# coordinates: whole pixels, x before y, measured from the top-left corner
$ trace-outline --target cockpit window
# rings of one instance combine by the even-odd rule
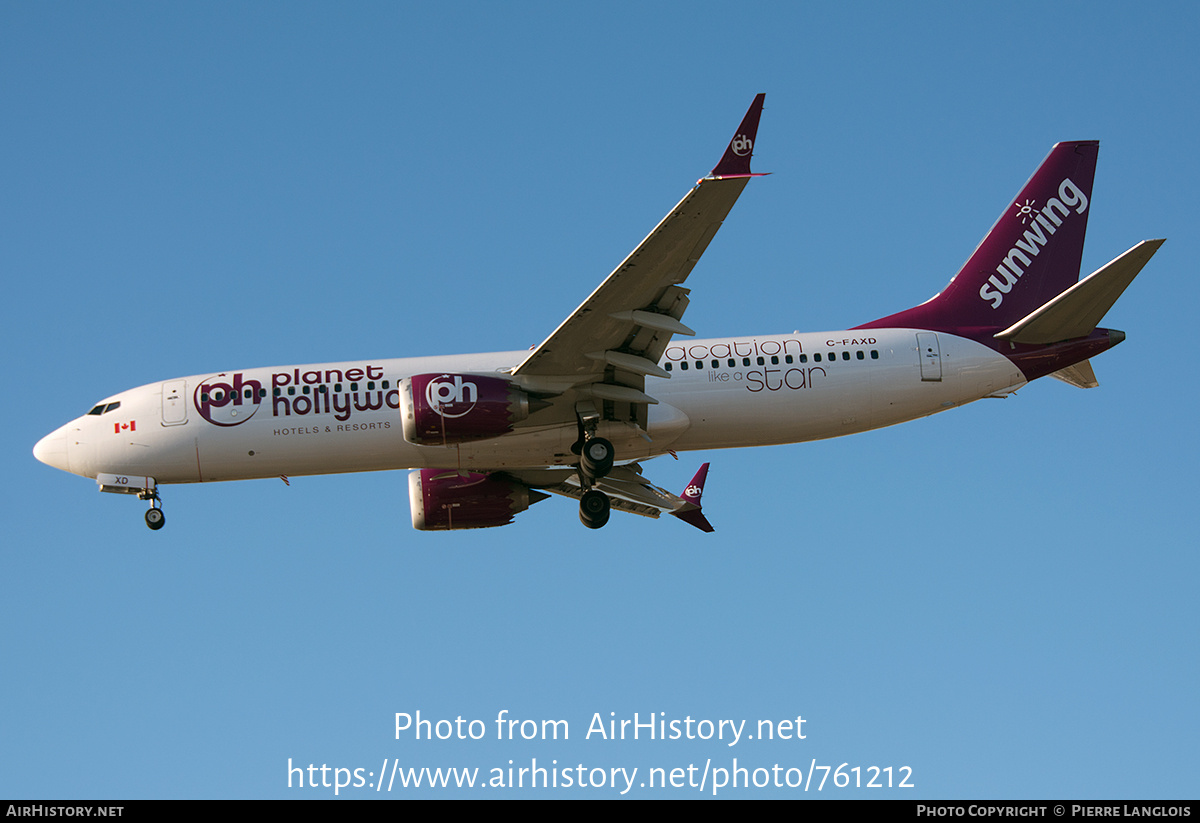
[[[103,403],[97,405],[90,410],[86,415],[100,415],[107,412],[112,411],[120,407],[120,401],[105,404]]]

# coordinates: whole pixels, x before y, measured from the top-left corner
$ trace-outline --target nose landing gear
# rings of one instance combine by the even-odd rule
[[[160,530],[165,524],[165,515],[161,509],[157,508],[152,508],[146,511],[145,517],[146,525],[152,530]]]
[[[151,504],[151,508],[147,510],[144,517],[147,527],[152,530],[156,531],[162,528],[165,524],[165,514],[161,507],[161,498],[158,493],[157,488],[144,491],[139,495],[139,499],[145,500],[149,500]]]
[[[135,495],[141,500],[150,502],[151,507],[145,514],[146,525],[152,530],[157,531],[165,525],[165,515],[161,507],[161,500],[154,477],[136,476],[98,473],[96,479],[100,492]]]

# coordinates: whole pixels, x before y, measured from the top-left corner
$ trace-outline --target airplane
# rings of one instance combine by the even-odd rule
[[[682,322],[691,294],[683,284],[752,177],[750,166],[765,94],[757,95],[713,171],[699,181],[617,268],[538,347],[523,351],[253,368],[169,379],[112,395],[39,441],[32,452],[44,464],[96,480],[100,491],[135,495],[150,504],[145,523],[155,531],[165,524],[159,485],[407,468],[413,527],[422,531],[498,527],[552,494],[575,498],[585,527],[604,527],[612,509],[655,518],[664,513],[711,533],[701,502],[708,462],[678,496],[650,483],[641,461],[668,453],[793,443],[853,434],[920,418],[988,397],[1003,397],[1047,374],[1083,389],[1098,385],[1089,359],[1122,342],[1126,334],[1097,325],[1164,240],[1143,241],[1080,281],[1079,274],[1099,143],[1087,141],[1058,142],[943,291],[920,305],[845,330],[700,339]]]

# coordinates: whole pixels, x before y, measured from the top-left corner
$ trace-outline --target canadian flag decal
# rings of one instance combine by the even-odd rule
[[[136,430],[136,422],[132,420],[128,423],[114,423],[114,433],[119,434],[126,430],[131,432]]]

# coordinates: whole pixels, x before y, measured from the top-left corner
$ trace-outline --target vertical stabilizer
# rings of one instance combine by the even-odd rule
[[[1098,140],[1057,143],[948,286],[936,297],[920,306],[868,323],[857,328],[903,327],[937,330],[973,336],[1006,328],[1060,294],[1078,280],[1098,152]]]

